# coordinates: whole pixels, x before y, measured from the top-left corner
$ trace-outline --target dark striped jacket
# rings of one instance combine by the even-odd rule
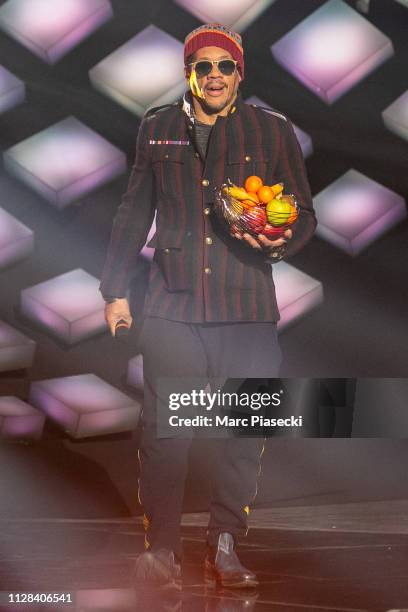
[[[294,193],[301,208],[300,216],[294,227],[294,234],[287,247],[285,259],[299,250],[312,237],[316,222],[302,154],[290,121],[279,113],[273,114],[244,103],[239,93],[235,105],[227,117],[218,117],[210,135],[206,159],[202,159],[194,146],[192,124],[181,102],[144,117],[139,130],[135,159],[127,191],[116,214],[100,287],[103,296],[125,297],[135,267],[137,257],[145,242],[156,211],[156,234],[148,245],[155,247],[145,305],[145,314],[185,322],[277,321],[279,317],[270,263],[266,263],[265,255],[233,238],[219,227],[211,211],[215,190],[229,178],[237,185],[243,185],[246,177],[257,174],[269,185],[283,181],[286,193]],[[179,141],[190,144],[174,144],[167,141]]]

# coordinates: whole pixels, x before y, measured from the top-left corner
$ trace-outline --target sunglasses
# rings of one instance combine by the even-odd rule
[[[218,70],[225,76],[230,76],[235,72],[238,61],[230,59],[223,59],[221,60],[200,60],[189,64],[195,71],[198,78],[201,78],[210,74],[213,68],[213,64],[217,65]]]

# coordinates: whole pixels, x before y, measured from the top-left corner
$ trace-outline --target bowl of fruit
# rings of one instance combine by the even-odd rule
[[[229,181],[216,190],[214,206],[215,213],[220,221],[228,230],[230,234],[240,234],[247,233],[255,237],[262,234],[272,241],[281,237],[289,227],[296,222],[299,212],[299,208],[293,194],[284,194],[284,183],[278,183],[271,186],[265,185],[260,177],[250,176],[245,180],[244,187],[240,187]]]

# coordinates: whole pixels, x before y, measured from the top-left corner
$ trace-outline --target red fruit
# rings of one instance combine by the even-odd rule
[[[244,222],[246,228],[248,232],[251,232],[256,234],[263,233],[263,229],[267,221],[265,210],[258,206],[246,210],[242,216],[241,215],[240,221]]]
[[[271,240],[275,240],[282,236],[286,230],[287,228],[278,227],[274,227],[269,224],[266,224],[263,229],[261,233]]]

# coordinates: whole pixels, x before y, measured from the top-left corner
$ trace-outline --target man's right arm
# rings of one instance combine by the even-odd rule
[[[137,138],[135,159],[126,192],[123,196],[114,220],[107,254],[99,288],[104,298],[108,299],[125,297],[138,255],[146,241],[148,233],[154,218],[155,204],[152,167],[147,136],[148,120],[144,119],[141,124]]]

